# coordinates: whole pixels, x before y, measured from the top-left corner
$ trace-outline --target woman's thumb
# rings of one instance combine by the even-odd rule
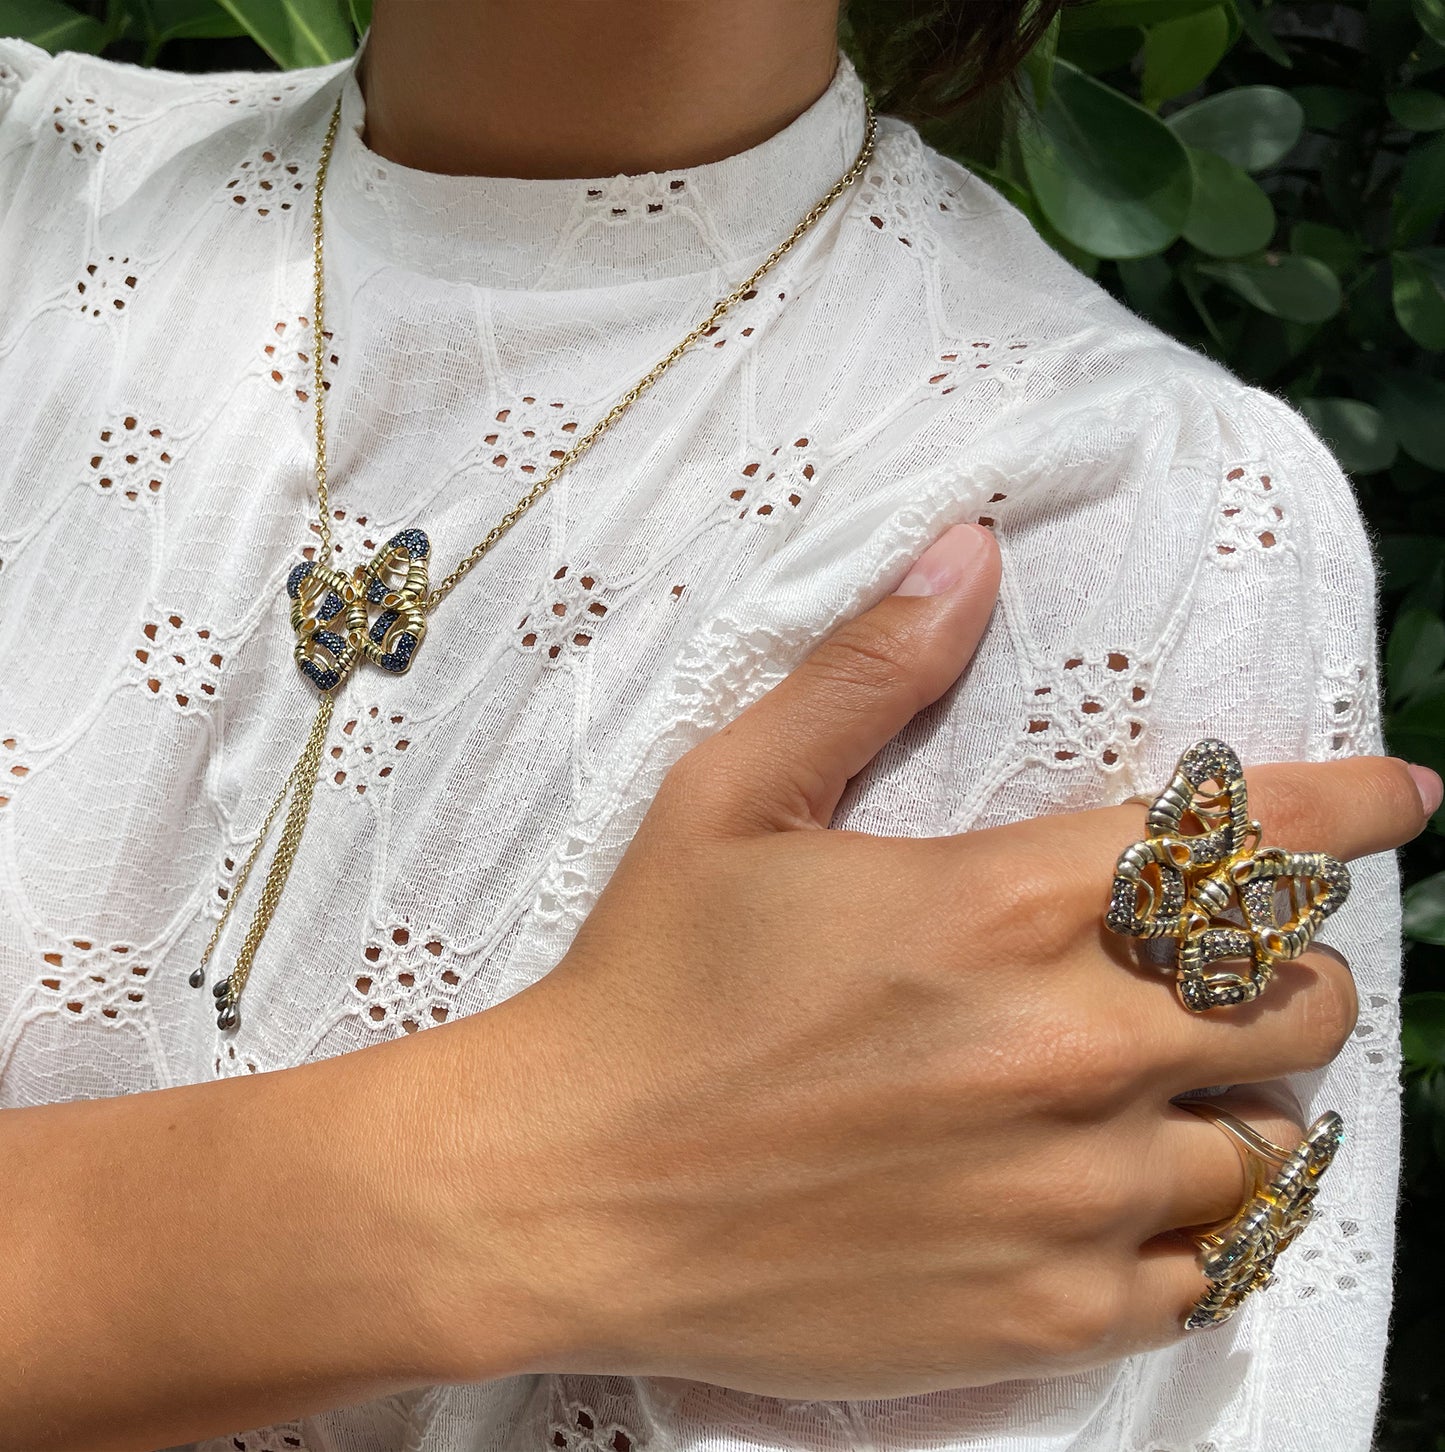
[[[988,529],[965,523],[948,529],[919,558],[891,594],[867,611],[842,624],[788,676],[714,736],[689,752],[689,802],[725,830],[827,826],[847,783],[920,710],[936,701],[963,672],[985,630],[997,595],[1000,575],[999,549]]]

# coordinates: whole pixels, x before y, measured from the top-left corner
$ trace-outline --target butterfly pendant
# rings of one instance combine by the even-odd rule
[[[1116,933],[1146,939],[1169,937],[1177,940],[1176,986],[1182,1002],[1194,1012],[1249,1002],[1263,992],[1278,963],[1297,957],[1308,947],[1321,923],[1345,901],[1351,884],[1347,867],[1332,855],[1258,847],[1262,828],[1248,816],[1246,784],[1237,754],[1220,739],[1204,739],[1183,753],[1170,784],[1148,810],[1146,839],[1127,847],[1118,860],[1105,922]],[[1239,968],[1214,968],[1225,960],[1238,960]],[[1192,818],[1198,830],[1186,828],[1185,818]]]
[[[350,575],[325,564],[302,560],[289,574],[285,588],[291,600],[290,622],[296,635],[295,658],[303,674],[322,692],[334,691],[362,657],[391,673],[404,674],[425,635],[430,543],[425,532],[415,528],[398,531],[364,566],[358,564]]]

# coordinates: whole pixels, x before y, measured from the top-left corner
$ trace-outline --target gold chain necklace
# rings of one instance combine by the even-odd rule
[[[291,803],[254,915],[231,973],[213,986],[218,1028],[233,1031],[240,1023],[239,1002],[258,950],[286,884],[310,810],[320,761],[337,694],[354,666],[363,658],[392,674],[404,674],[425,637],[428,616],[524,513],[699,339],[705,335],[787,253],[865,169],[873,153],[877,123],[871,100],[865,96],[866,122],[864,140],[852,165],[763,262],[619,399],[491,529],[436,588],[428,588],[430,541],[421,528],[402,529],[348,575],[332,566],[324,403],[324,294],[323,193],[342,108],[342,97],[335,102],[319,159],[313,202],[313,386],[320,548],[318,561],[303,560],[288,574],[287,586],[297,665],[320,693],[317,713],[302,752],[272,804],[189,983],[203,986],[206,966],[283,804]]]

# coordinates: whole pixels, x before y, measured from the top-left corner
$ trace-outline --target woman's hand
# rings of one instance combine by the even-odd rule
[[[998,584],[997,549],[980,529],[954,528],[924,560],[924,575],[954,582],[926,599],[899,593],[840,629],[788,678],[675,766],[562,965],[497,1009],[528,1075],[516,1088],[515,1141],[537,1146],[509,1249],[525,1270],[538,1357],[526,1369],[689,1377],[759,1393],[806,1398],[876,1398],[1070,1371],[1182,1337],[1182,1316],[1205,1288],[1192,1243],[1171,1231],[1230,1215],[1245,1196],[1242,1165],[1227,1135],[1169,1101],[1194,1087],[1264,1082],[1328,1064],[1355,1025],[1356,997],[1345,960],[1320,946],[1284,966],[1260,1001],[1241,1009],[1195,1015],[1101,923],[1117,854],[1143,833],[1144,809],[1136,803],[940,838],[887,838],[825,829],[848,779],[961,672],[985,627]],[[1349,858],[1393,848],[1419,832],[1428,814],[1406,764],[1390,757],[1250,769],[1251,806],[1272,842]],[[1293,1142],[1299,1127],[1256,1093],[1236,1094],[1234,1108],[1272,1137]]]

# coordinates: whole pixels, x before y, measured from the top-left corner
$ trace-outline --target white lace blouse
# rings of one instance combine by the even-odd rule
[[[846,59],[820,101],[764,144],[716,163],[648,176],[543,181],[425,175],[366,149],[353,61],[283,74],[171,74],[3,41],[0,60],[0,1106],[117,1094],[290,1066],[483,1010],[542,976],[565,952],[672,761],[783,676],[837,622],[876,601],[948,523],[985,518],[1003,546],[1004,591],[980,653],[959,686],[905,730],[851,786],[836,823],[881,834],[948,833],[1155,792],[1196,737],[1221,734],[1250,762],[1380,751],[1374,560],[1349,484],[1299,414],[1149,326],[1054,254],[997,193],[887,117],[867,174],[772,274],[516,526],[438,611],[411,673],[358,672],[341,694],[306,839],[230,1036],[187,980],[315,707],[292,659],[284,580],[315,547],[310,403],[310,185],[334,97],[345,109],[327,193],[330,453],[337,557],[348,564],[404,526],[428,530],[440,576],[525,492],[540,470],[767,253],[853,159],[863,132],[862,86]],[[1352,958],[1364,1011],[1337,1064],[1296,1084],[1307,1108],[1339,1107],[1351,1131],[1312,1226],[1280,1263],[1278,1284],[1226,1326],[1085,1375],[871,1402],[791,1402],[678,1380],[552,1374],[429,1389],[203,1444],[217,1452],[628,1452],[985,1448],[1011,1452],[1339,1452],[1367,1447],[1386,1339],[1397,1165],[1398,880],[1390,854],[1357,864],[1354,894],[1325,934]]]

